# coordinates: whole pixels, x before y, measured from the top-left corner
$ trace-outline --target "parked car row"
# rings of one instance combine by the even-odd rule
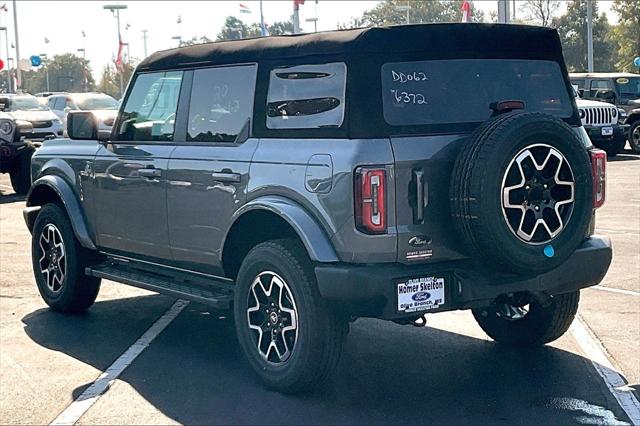
[[[595,145],[607,151],[608,155],[614,155],[622,150],[625,144],[625,139],[629,141],[630,147],[636,154],[640,154],[640,75],[631,73],[572,73],[569,78],[576,89],[580,99],[577,103],[580,109],[582,122],[590,137]],[[610,114],[616,114],[615,119]]]

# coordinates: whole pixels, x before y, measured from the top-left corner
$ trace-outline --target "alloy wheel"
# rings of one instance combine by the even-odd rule
[[[632,133],[631,134],[630,143],[635,152],[636,152],[640,151],[640,125],[639,125],[634,128]]]
[[[40,257],[38,261],[40,268],[40,272],[45,280],[50,291],[57,294],[62,288],[66,273],[66,253],[62,236],[58,228],[53,224],[49,223],[43,229],[39,237]]]
[[[504,217],[512,233],[526,243],[535,245],[547,243],[560,234],[568,222],[573,209],[575,198],[575,182],[572,170],[563,154],[553,147],[546,144],[533,144],[520,151],[510,163],[503,178],[502,189],[502,205]]]
[[[294,350],[298,335],[298,314],[296,305],[291,291],[284,279],[274,272],[266,271],[259,274],[254,280],[249,289],[247,305],[247,320],[249,328],[254,332],[254,341],[261,356],[264,360],[272,364],[282,364],[290,358]]]

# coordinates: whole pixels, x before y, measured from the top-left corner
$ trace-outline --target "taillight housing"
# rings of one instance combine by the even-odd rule
[[[602,206],[606,199],[606,163],[607,157],[605,151],[596,149],[592,149],[590,152],[592,168],[593,188],[593,207],[598,208]]]
[[[359,230],[365,233],[372,234],[379,234],[387,232],[387,221],[386,212],[387,208],[386,191],[386,169],[383,167],[358,167],[355,172],[354,204],[356,225]]]

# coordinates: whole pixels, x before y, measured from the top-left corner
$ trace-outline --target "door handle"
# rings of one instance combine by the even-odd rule
[[[217,181],[222,182],[236,183],[240,183],[241,179],[241,175],[239,173],[235,173],[231,172],[222,171],[220,172],[215,172],[211,173],[212,178]]]
[[[152,178],[161,177],[162,173],[161,169],[153,168],[143,168],[138,170],[139,177],[140,176],[148,178]]]

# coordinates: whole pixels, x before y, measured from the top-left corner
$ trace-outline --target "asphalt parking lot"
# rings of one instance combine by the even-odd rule
[[[180,423],[211,424],[565,424],[625,424],[639,421],[637,400],[640,389],[640,157],[625,153],[608,164],[608,202],[598,213],[597,232],[611,236],[614,244],[614,262],[603,284],[583,291],[578,320],[566,335],[547,347],[528,351],[504,349],[484,336],[468,311],[429,316],[427,327],[402,326],[375,320],[359,320],[352,325],[338,370],[326,388],[311,395],[289,397],[265,390],[256,381],[242,357],[234,335],[232,318],[195,303],[187,305],[93,404],[79,417],[78,424],[157,424]],[[30,267],[30,236],[22,220],[23,199],[12,193],[7,174],[0,178],[0,424],[48,424],[65,411],[82,393],[175,303],[174,299],[104,281],[98,301],[86,315],[65,316],[49,311],[38,295]]]

